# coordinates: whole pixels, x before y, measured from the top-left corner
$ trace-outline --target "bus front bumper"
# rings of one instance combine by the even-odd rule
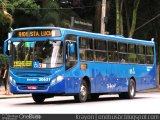
[[[14,84],[10,83],[10,89],[11,93],[16,94],[25,94],[40,93],[44,93],[48,94],[46,93],[52,94],[56,94],[65,93],[65,85],[64,81],[61,82],[53,85],[47,84],[42,84],[44,85],[39,84],[33,85],[22,84],[12,85]]]

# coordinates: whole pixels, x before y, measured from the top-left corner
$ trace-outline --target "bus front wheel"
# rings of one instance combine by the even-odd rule
[[[80,89],[80,93],[74,96],[76,102],[86,102],[87,98],[88,98],[88,94],[89,94],[87,82],[83,80],[81,83]]]
[[[41,94],[32,94],[32,96],[33,100],[37,103],[43,103],[45,99],[45,96]]]
[[[134,80],[132,79],[130,79],[128,87],[128,92],[120,93],[119,96],[120,98],[125,99],[133,99],[136,93],[136,85]]]

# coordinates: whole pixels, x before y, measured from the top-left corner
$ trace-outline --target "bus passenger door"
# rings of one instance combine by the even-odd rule
[[[75,93],[75,88],[79,88],[76,85],[78,85],[78,83],[76,84],[76,81],[78,81],[78,76],[77,78],[78,71],[78,67],[76,67],[77,63],[77,44],[75,39],[75,41],[73,40],[69,40],[67,39],[65,43],[65,68],[66,72],[65,74],[66,80],[65,89],[66,93]]]
[[[74,42],[66,41],[66,55],[65,53],[66,60],[65,65],[66,63],[66,70],[70,69],[71,68],[77,64],[77,48],[76,50],[77,46],[76,48],[76,42]]]

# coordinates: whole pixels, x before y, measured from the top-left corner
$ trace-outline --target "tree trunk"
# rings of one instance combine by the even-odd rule
[[[119,35],[120,33],[120,0],[115,0],[116,4],[116,34]]]
[[[123,0],[121,0],[120,7],[120,34],[123,35]]]
[[[96,7],[97,5],[96,9],[94,21],[94,30],[93,31],[97,33],[100,33],[100,26],[101,22],[100,24],[101,20],[100,22],[101,14],[101,1],[97,1],[97,3]]]
[[[126,0],[124,2],[125,13],[126,19],[127,31],[128,34],[126,35],[129,36],[130,27],[130,23],[129,19],[128,10],[126,2]]]
[[[140,0],[135,0],[134,5],[133,13],[132,18],[132,22],[131,29],[129,35],[130,38],[132,38],[134,34],[136,26],[137,13],[139,4],[140,2]]]
[[[45,8],[47,6],[48,0],[42,0],[42,7]]]

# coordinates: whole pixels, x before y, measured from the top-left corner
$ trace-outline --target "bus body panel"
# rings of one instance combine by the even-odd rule
[[[136,90],[139,91],[157,87],[156,86],[156,84],[155,69],[157,67],[150,65],[144,65],[138,66],[140,65],[126,64],[104,63],[84,62],[83,62],[83,64],[87,64],[87,65],[89,69],[85,70],[80,70],[79,67],[75,67],[72,69],[68,70],[68,73],[70,74],[64,74],[68,77],[66,80],[66,93],[78,93],[80,88],[80,83],[82,79],[86,76],[90,79],[91,87],[91,93],[106,93],[127,92],[128,90],[128,84],[129,80],[133,77],[135,79],[136,83]]]

